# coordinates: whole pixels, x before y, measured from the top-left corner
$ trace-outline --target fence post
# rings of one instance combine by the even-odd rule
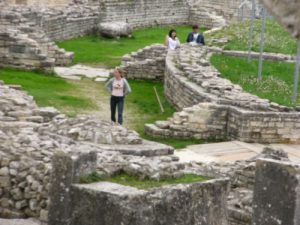
[[[263,55],[265,40],[266,23],[266,9],[264,8],[262,8],[262,26],[261,30],[260,47],[260,51],[259,64],[258,75],[258,79],[261,80],[262,78],[263,61]]]

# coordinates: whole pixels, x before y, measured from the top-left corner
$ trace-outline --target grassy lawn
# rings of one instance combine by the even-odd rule
[[[111,68],[120,65],[122,56],[129,53],[137,50],[151,44],[156,43],[164,43],[165,37],[171,28],[169,27],[154,27],[150,28],[147,28],[135,30],[132,38],[110,39],[94,36],[87,36],[70,40],[59,42],[57,43],[59,47],[66,49],[66,50],[75,52],[75,56],[74,63],[94,64]],[[182,42],[185,42],[187,36],[191,29],[189,26],[178,26],[176,28],[178,36]]]
[[[134,114],[130,113],[131,117],[127,119],[130,120],[131,128],[134,129],[140,133],[143,133],[145,123],[153,123],[158,120],[166,120],[167,118],[172,116],[175,111],[175,109],[167,100],[164,95],[164,90],[163,83],[159,81],[144,81],[130,80],[129,82],[133,91],[126,99],[127,103],[127,109],[129,110],[134,109],[135,110]],[[161,111],[153,87],[156,87],[165,111],[163,114]]]
[[[277,53],[290,54],[295,55],[297,51],[297,44],[295,39],[281,26],[277,22],[273,20],[268,20],[267,23],[266,32],[265,47],[264,51]],[[213,39],[227,38],[230,41],[226,44],[218,44],[228,50],[248,50],[248,39],[250,23],[249,21],[246,21],[233,24],[215,33],[206,36],[207,42],[210,45],[219,45],[215,43],[214,44]],[[261,22],[258,20],[255,21],[253,40],[253,51],[259,52],[259,48],[261,27]]]
[[[17,84],[22,85],[23,89],[29,93],[30,95],[34,96],[35,100],[39,106],[52,106],[57,108],[61,110],[71,116],[75,115],[84,108],[85,109],[93,109],[97,107],[89,98],[83,97],[80,89],[75,85],[68,82],[61,78],[57,77],[53,75],[49,75],[38,72],[28,71],[24,71],[12,69],[0,69],[0,80],[2,80],[7,84]]]
[[[172,178],[160,180],[148,179],[141,180],[137,177],[129,175],[125,173],[122,173],[108,178],[104,178],[95,172],[85,177],[81,177],[80,182],[85,184],[99,182],[103,181],[121,184],[121,185],[134,187],[140,189],[147,189],[164,186],[164,185],[181,184],[186,184],[198,182],[202,182],[208,180],[209,180],[209,178],[192,174],[186,174],[181,177],[176,178]]]
[[[293,87],[293,80],[295,67],[294,63],[279,62],[269,61],[264,61],[263,70],[263,80],[261,81],[257,80],[258,68],[258,60],[254,60],[250,63],[248,63],[247,59],[225,56],[221,55],[213,55],[211,58],[211,62],[221,73],[223,77],[228,79],[232,81],[233,83],[238,84],[246,91],[265,99],[268,99],[279,104],[287,106],[293,106],[291,99]],[[300,100],[299,98],[297,105],[300,105]]]

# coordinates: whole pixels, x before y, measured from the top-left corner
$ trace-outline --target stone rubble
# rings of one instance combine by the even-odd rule
[[[68,118],[53,108],[38,108],[32,97],[28,96],[18,85],[10,87],[0,83],[2,105],[0,109],[0,150],[0,216],[10,218],[36,217],[46,222],[49,203],[48,195],[50,178],[52,169],[51,164],[53,154],[58,150],[75,156],[82,153],[92,151],[97,153],[97,172],[104,175],[109,176],[124,171],[130,174],[135,175],[143,179],[147,178],[160,179],[179,176],[185,173],[192,173],[219,178],[230,177],[232,189],[228,198],[230,217],[232,221],[237,221],[242,218],[245,222],[251,216],[251,201],[249,200],[252,195],[251,189],[253,188],[255,167],[253,161],[223,164],[215,163],[180,163],[177,157],[173,155],[173,148],[164,145],[143,140],[134,132],[119,126],[113,126],[109,123],[90,116],[84,116],[76,118]],[[286,157],[280,150],[274,152],[270,149],[263,153],[279,159]],[[231,224],[251,224],[249,223],[236,223]]]
[[[102,167],[105,163],[110,164],[115,160],[120,159],[120,169],[127,168],[133,172],[135,167],[130,166],[135,162],[137,165],[138,161],[134,158],[151,157],[158,155],[165,155],[167,162],[174,161],[173,157],[168,158],[168,155],[172,154],[173,149],[167,146],[143,141],[136,132],[128,130],[120,126],[113,126],[109,123],[92,117],[68,118],[53,108],[49,107],[43,108],[38,108],[32,97],[28,95],[15,86],[11,87],[4,85],[2,81],[0,85],[1,95],[0,118],[0,198],[0,216],[10,218],[35,217],[47,220],[48,195],[50,175],[51,173],[51,160],[53,153],[59,150],[72,153],[79,153],[83,151],[93,150],[98,152],[101,163],[99,169],[109,174],[114,173],[107,167]],[[149,176],[159,176],[158,168],[160,160],[158,161],[157,168],[148,172]],[[122,155],[127,158],[126,164],[122,162],[124,159]],[[172,166],[171,162],[170,166],[166,166],[165,170]]]
[[[164,77],[165,64],[165,60],[167,52],[167,48],[163,45],[159,44],[154,44],[141,49],[136,52],[123,56],[122,60],[122,64],[119,68],[123,71],[126,78],[131,79],[137,79],[158,80],[162,80]]]

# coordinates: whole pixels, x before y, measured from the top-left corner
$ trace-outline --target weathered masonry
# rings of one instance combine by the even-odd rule
[[[178,50],[169,52],[166,59],[164,79],[165,85],[165,95],[181,112],[175,113],[174,116],[167,121],[159,121],[154,124],[149,124],[145,126],[146,132],[155,136],[167,137],[188,138],[193,137],[199,139],[218,139],[222,140],[227,139],[239,140],[248,142],[271,143],[300,143],[300,113],[298,108],[290,108],[273,103],[266,100],[245,92],[240,86],[232,84],[229,80],[223,79],[221,74],[208,62],[209,48],[188,46],[184,45]]]
[[[49,225],[93,225],[97,224],[106,225],[165,225],[171,224],[176,225],[195,225],[199,224],[220,225],[227,225],[226,197],[228,193],[228,179],[215,179],[200,183],[171,185],[147,190],[140,190],[135,188],[107,182],[101,182],[89,184],[78,184],[79,177],[95,170],[97,163],[96,153],[91,152],[79,155],[73,162],[72,157],[62,153],[58,153],[54,155],[53,166],[52,183],[50,191],[50,198]]]
[[[0,66],[30,69],[39,69],[52,70],[54,66],[61,65],[65,66],[71,64],[73,57],[73,53],[58,48],[53,41],[69,39],[97,32],[100,23],[107,22],[127,22],[132,28],[160,25],[197,24],[208,28],[224,26],[227,21],[236,17],[235,8],[237,4],[238,0],[224,1],[219,0],[211,2],[207,1],[202,1],[172,0],[163,1],[155,0],[137,0],[133,1],[123,0],[74,1],[68,0],[53,1],[21,0],[1,0],[0,5],[0,56],[1,62]]]

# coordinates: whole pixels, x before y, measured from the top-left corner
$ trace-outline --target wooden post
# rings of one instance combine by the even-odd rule
[[[164,109],[158,94],[156,87],[153,87],[155,92],[156,96],[157,99],[162,113],[164,113]]]

